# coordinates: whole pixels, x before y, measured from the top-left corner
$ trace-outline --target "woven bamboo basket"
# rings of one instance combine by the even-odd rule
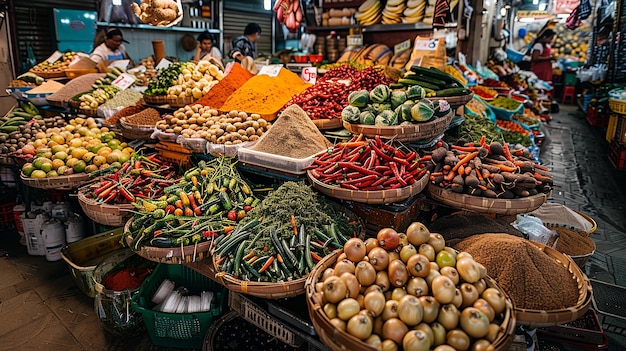
[[[142,246],[139,250],[132,250],[140,256],[148,260],[165,264],[185,264],[200,261],[210,256],[210,250],[212,245],[212,241],[203,241],[196,245],[188,245],[181,247],[177,247],[165,248],[149,246]],[[131,247],[132,238],[126,234],[124,239],[128,247]],[[129,228],[132,218],[126,222],[124,229],[124,233],[130,232]]]
[[[167,98],[166,96],[166,103],[170,105],[170,107],[177,108],[183,107],[187,105],[193,104],[193,103],[198,100],[192,97],[178,98]]]
[[[588,238],[589,233],[583,230],[573,229],[565,227],[553,225],[546,225],[544,222],[544,226],[550,229],[555,231],[558,235],[553,246],[548,244],[551,244],[547,242],[548,246],[557,249],[558,247],[558,241],[563,239],[560,232],[562,230],[575,230],[578,234],[588,240],[594,245],[590,252],[584,254],[578,255],[572,255],[562,252],[563,253],[568,256],[584,271],[586,263],[595,252],[596,247],[595,242]]]
[[[217,257],[213,256],[214,270],[216,270],[215,279],[230,290],[236,292],[267,299],[275,299],[293,297],[304,293],[305,289],[305,283],[307,276],[302,277],[291,281],[274,283],[272,282],[261,282],[245,281],[234,278],[233,276],[220,271],[215,262]],[[358,235],[361,239],[365,239],[365,223],[355,213],[340,205],[333,203],[334,208],[346,214],[350,221],[358,220],[360,224],[361,230]]]
[[[78,196],[79,203],[85,214],[96,223],[113,227],[119,227],[124,225],[132,215],[130,211],[134,209],[134,206],[130,204],[121,204],[115,205],[99,203],[92,199],[87,198],[83,192],[79,191]]]
[[[392,139],[405,142],[416,141],[430,140],[442,134],[448,127],[454,116],[453,108],[445,116],[429,122],[394,126],[384,126],[353,124],[343,121],[344,128],[355,134],[362,134],[368,137],[375,137],[376,135],[386,139]]]
[[[82,114],[88,117],[97,117],[97,109],[84,109],[80,108],[76,111],[80,114]]]
[[[341,118],[331,118],[329,119],[320,119],[312,120],[314,124],[318,127],[319,130],[328,130],[341,128],[343,124],[343,122]]]
[[[543,193],[522,198],[508,199],[504,199],[490,198],[465,194],[459,194],[433,184],[428,184],[427,189],[428,196],[434,200],[449,206],[473,212],[506,215],[526,213],[530,212],[540,207],[547,199],[547,195]]]
[[[387,204],[401,201],[419,193],[425,188],[429,180],[429,176],[428,172],[414,183],[411,185],[395,189],[372,191],[361,191],[342,188],[338,186],[332,186],[321,182],[312,176],[310,171],[307,172],[308,177],[314,188],[327,195],[334,198],[370,204]]]
[[[459,96],[441,97],[429,97],[426,99],[431,100],[446,100],[449,104],[452,110],[454,110],[459,107],[464,105],[471,100],[474,94],[472,91],[470,94],[463,95]]]
[[[123,117],[118,120],[117,126],[119,127],[119,132],[124,138],[129,139],[141,140],[150,139],[155,127],[154,125],[137,125],[129,124],[125,122],[125,117]]]
[[[40,77],[47,79],[53,78],[57,78],[66,77],[66,75],[65,70],[60,71],[46,72],[42,72],[34,71],[30,70],[29,72],[35,74]]]
[[[552,326],[576,320],[581,317],[587,312],[592,300],[592,288],[588,277],[584,274],[576,263],[568,256],[552,248],[537,242],[531,241],[530,242],[567,269],[572,275],[577,282],[579,291],[579,297],[576,305],[569,308],[556,310],[533,310],[529,309],[515,308],[515,315],[517,323],[531,328],[538,328]]]
[[[90,180],[89,174],[85,173],[79,173],[65,176],[61,176],[46,178],[35,178],[27,177],[21,172],[20,177],[23,183],[24,184],[30,187],[45,189],[68,190],[72,190],[77,188],[84,184]]]
[[[1,154],[3,155],[0,155],[0,165],[2,165],[11,166],[16,164],[14,158],[9,155],[5,154]]]
[[[163,105],[168,103],[166,96],[161,95],[159,96],[143,95],[143,96],[144,101],[148,104],[155,105]]]
[[[374,351],[378,349],[369,345],[355,337],[335,327],[325,313],[323,309],[324,305],[322,295],[315,291],[315,287],[325,269],[333,267],[341,251],[336,251],[329,255],[325,256],[315,267],[307,279],[306,284],[306,298],[309,314],[317,334],[322,342],[332,350],[337,351],[350,351],[354,350],[367,351]],[[486,277],[487,287],[492,287],[497,289],[506,297],[507,305],[503,315],[503,321],[496,337],[492,343],[494,350],[505,351],[509,349],[516,326],[516,316],[513,312],[513,304],[508,296],[497,284],[492,278]]]
[[[583,217],[592,224],[592,226],[587,233],[589,235],[595,232],[597,228],[597,223],[593,218],[586,214],[575,210],[574,211]]]

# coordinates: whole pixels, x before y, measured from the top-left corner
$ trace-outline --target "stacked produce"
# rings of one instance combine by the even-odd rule
[[[405,0],[388,0],[382,12],[382,19],[381,24],[395,24],[403,22],[402,20],[403,16],[403,13],[407,7]]]
[[[399,79],[397,84],[392,85],[393,88],[407,88],[417,85],[426,90],[427,96],[446,97],[459,96],[463,96],[471,93],[461,81],[451,75],[440,70],[434,67],[426,68],[414,65],[409,71],[405,73],[403,78]]]
[[[434,118],[445,117],[450,111],[450,105],[444,100],[432,100],[425,99],[425,90],[416,84],[406,91],[398,89],[393,91],[386,85],[380,84],[370,91],[364,90],[351,92],[348,98],[349,105],[342,110],[342,118],[345,122],[357,124],[387,126],[391,126],[427,122]]]
[[[100,86],[100,84],[96,85],[95,83],[100,81],[100,79],[106,77],[106,74],[102,73],[91,73],[82,75],[71,80],[60,89],[54,93],[46,97],[46,99],[49,103],[57,105],[63,105],[71,101],[73,97],[91,90]]]
[[[103,125],[113,126],[123,117],[134,115],[142,111],[146,108],[143,104],[139,103],[134,105],[125,107],[103,121]]]
[[[378,137],[367,140],[360,140],[357,136],[345,143],[339,143],[332,148],[316,155],[312,165],[306,168],[311,176],[323,183],[353,190],[366,190],[370,191],[394,189],[408,186],[414,183],[426,174],[427,170],[419,165],[417,152],[393,146],[392,142],[385,143]]]
[[[345,7],[343,8],[332,8],[322,14],[322,26],[333,26],[350,25],[352,15],[356,13],[357,10],[354,8]]]
[[[74,58],[76,54],[75,52],[67,51],[61,55],[58,59],[53,62],[46,60],[37,64],[30,69],[30,72],[37,74],[58,74],[62,75]]]
[[[35,140],[22,147],[22,153],[33,154],[34,159],[22,167],[22,174],[27,177],[42,178],[69,175],[76,173],[89,173],[112,166],[118,167],[132,156],[133,150],[115,138],[115,134],[111,132],[106,128],[98,128],[93,118],[79,118],[71,119],[69,124],[63,127],[47,128],[45,133],[41,132],[35,133]]]
[[[554,30],[556,33],[554,44],[552,45],[554,57],[558,59],[565,59],[570,57],[576,60],[576,62],[586,62],[589,42],[592,31],[588,26],[584,26],[579,27],[574,31],[568,29],[565,24],[560,23],[554,26]]]
[[[79,108],[85,110],[94,110],[112,98],[118,93],[118,89],[111,85],[103,85],[102,87],[96,88],[84,93],[77,95],[72,100],[79,103]]]
[[[503,120],[497,119],[496,122],[497,127],[505,131],[518,133],[524,136],[528,136],[530,135],[530,131],[526,129],[520,124],[514,121]]]
[[[207,163],[201,161],[198,166],[187,170],[182,177],[172,184],[164,188],[165,195],[155,199],[137,198],[134,204],[139,210],[130,222],[125,233],[130,247],[135,250],[143,246],[170,247],[178,247],[214,239],[233,230],[238,221],[246,217],[248,212],[259,203],[249,187],[236,170],[230,159],[216,158]]]
[[[166,94],[168,98],[179,98],[192,97],[195,99],[199,99],[205,94],[224,77],[223,71],[217,66],[207,61],[200,60],[197,64],[189,61],[183,69],[182,69],[175,82],[175,84],[167,88]]]
[[[276,12],[276,17],[279,23],[284,24],[289,31],[293,33],[297,32],[300,28],[300,25],[302,21],[303,13],[300,4],[300,0],[277,0],[273,8],[273,11]]]
[[[132,89],[125,89],[117,93],[111,98],[100,105],[102,109],[112,110],[116,110],[122,108],[135,105],[139,103],[142,99],[143,95],[140,93]]]
[[[266,197],[232,233],[217,240],[213,251],[219,271],[232,275],[242,280],[274,282],[292,280],[306,276],[321,258],[343,245],[360,230],[359,226],[349,221],[342,212],[336,209],[322,196],[303,183],[286,182]]]
[[[34,138],[34,135],[41,130],[40,125],[45,130],[48,119],[44,121],[37,108],[29,102],[20,102],[18,106],[13,107],[0,121],[0,150],[0,154],[6,154],[20,151],[23,146]],[[50,123],[50,127],[55,126],[54,123]],[[59,116],[60,120],[64,123],[64,120]]]
[[[209,90],[203,97],[196,101],[196,103],[215,109],[220,109],[224,103],[232,93],[243,85],[248,80],[253,77],[252,73],[242,67],[238,62],[234,62],[227,75]]]
[[[100,88],[104,86],[110,86],[122,73],[126,73],[126,71],[122,68],[117,67],[113,67],[108,69],[108,71],[104,76],[97,79],[95,81],[92,85],[92,88],[95,89]]]
[[[341,112],[348,103],[348,96],[352,91],[361,90],[369,90],[380,84],[388,84],[389,80],[378,70],[372,67],[360,69],[348,64],[343,64],[339,66],[330,68],[328,72],[317,81],[315,85],[309,87],[301,93],[294,96],[284,107],[296,104],[302,108],[309,116],[312,120],[341,118]]]
[[[397,232],[392,228],[381,229],[376,237],[367,240],[351,239],[344,245],[342,254],[315,278],[312,301],[321,308],[315,310],[315,317],[327,319],[335,328],[357,339],[334,336],[334,340],[348,340],[354,349],[361,342],[365,343],[361,348],[369,347],[386,350],[489,350],[502,343],[511,331],[509,318],[512,308],[512,303],[499,288],[488,281],[487,273],[492,273],[468,254],[448,247],[440,234],[430,232],[422,223],[414,222],[408,227],[406,234]]]
[[[498,95],[497,91],[488,87],[480,85],[476,85],[469,88],[474,94],[478,95],[481,99],[486,100],[492,100]]]
[[[489,273],[507,293],[511,297],[516,308],[549,311],[574,307],[578,303],[579,293],[578,283],[571,272],[565,266],[525,239],[510,235],[497,233],[471,236],[454,246],[458,250],[465,251],[472,255],[476,261],[484,265]],[[559,282],[556,290],[555,282]]]
[[[129,204],[135,202],[138,198],[143,199],[159,198],[164,195],[164,189],[169,186],[175,183],[175,175],[174,165],[162,160],[156,155],[143,156],[135,153],[130,159],[122,163],[120,168],[113,170],[105,169],[108,173],[102,176],[95,182],[79,190],[86,198],[95,200],[99,203],[114,204]]]
[[[438,147],[431,154],[420,159],[420,165],[431,172],[430,179],[433,184],[449,189],[455,192],[479,196],[508,199],[531,196],[540,193],[549,193],[553,185],[553,181],[546,167],[535,163],[532,159],[528,149],[524,148],[510,150],[508,145],[495,141],[488,143],[484,137],[477,143],[467,143],[463,145],[451,145]]]
[[[150,56],[143,59],[138,63],[137,67],[143,67],[143,69],[133,70],[133,73],[136,79],[137,79],[134,84],[138,86],[147,86],[148,82],[156,78],[157,72],[155,68],[154,57]]]
[[[44,78],[38,76],[30,72],[27,72],[10,81],[8,87],[27,87],[31,86],[33,87],[41,84],[44,82]]]
[[[142,0],[140,4],[134,3],[131,4],[133,11],[140,21],[146,24],[157,26],[167,26],[182,16],[182,10],[175,0]]]
[[[367,0],[360,6],[354,16],[357,21],[359,25],[365,26],[372,25],[380,22],[382,18],[382,14],[383,6],[380,0]]]
[[[166,133],[173,133],[178,134],[186,138],[202,138],[212,143],[229,145],[234,144],[240,144],[244,142],[257,140],[263,133],[271,127],[271,123],[260,117],[260,114],[250,114],[233,110],[227,113],[221,114],[216,110],[197,104],[192,105],[188,105],[175,111],[173,115],[163,115],[163,121],[156,124],[157,129]]]
[[[168,89],[177,83],[179,76],[183,69],[187,67],[189,63],[171,63],[168,67],[160,69],[155,79],[148,81],[148,87],[145,91],[144,94],[148,96],[166,96]]]

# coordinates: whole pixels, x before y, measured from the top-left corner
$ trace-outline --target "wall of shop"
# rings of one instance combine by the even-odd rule
[[[0,20],[0,87],[6,87],[12,78],[12,64],[10,58],[10,49],[8,37],[8,16]],[[6,114],[15,103],[15,99],[1,90],[0,95],[0,115]]]
[[[273,11],[264,9],[262,0],[242,2],[232,1],[224,2],[223,13],[223,33],[224,44],[223,48],[226,55],[232,47],[231,42],[234,38],[243,35],[244,29],[248,23],[253,22],[259,23],[262,29],[262,34],[257,43],[257,53],[270,54],[274,52],[274,40]]]

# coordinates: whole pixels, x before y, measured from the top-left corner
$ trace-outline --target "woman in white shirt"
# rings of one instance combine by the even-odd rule
[[[218,48],[214,46],[213,36],[208,32],[200,33],[197,39],[198,40],[198,44],[196,52],[193,58],[194,61],[207,60],[212,57],[221,61],[222,59],[222,54]]]

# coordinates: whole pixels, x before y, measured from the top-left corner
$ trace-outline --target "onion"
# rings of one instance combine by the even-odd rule
[[[460,312],[454,305],[450,304],[446,304],[441,307],[437,320],[437,322],[441,323],[447,330],[451,330],[457,327],[459,320],[460,316]]]
[[[462,302],[461,306],[464,307],[472,306],[477,300],[479,297],[478,291],[474,285],[467,283],[462,283],[459,289],[461,293],[462,297]]]
[[[460,279],[458,271],[453,267],[451,267],[445,266],[447,267],[442,267],[439,272],[443,275],[446,276],[451,279],[455,286],[459,284],[459,279]]]
[[[326,315],[329,319],[332,319],[337,317],[337,308],[336,304],[331,303],[327,303],[323,306],[323,310]]]
[[[405,335],[408,331],[407,325],[397,318],[390,318],[384,322],[383,327],[383,338],[392,340],[398,344],[402,344],[402,341]]]
[[[380,247],[376,247],[369,251],[368,255],[369,261],[375,269],[377,271],[386,270],[389,262],[389,256],[386,250]]]
[[[430,325],[433,332],[434,339],[433,346],[436,346],[444,344],[446,340],[446,335],[447,331],[443,325],[441,323],[437,322],[432,322]]]
[[[398,351],[398,346],[393,340],[387,339],[388,340],[383,340],[381,344],[381,351]]]
[[[345,284],[342,279],[336,276],[332,276],[325,280],[324,282],[323,292],[325,300],[331,303],[337,303],[346,298],[348,290]]]
[[[462,329],[471,337],[479,339],[484,337],[488,334],[489,328],[489,321],[487,317],[479,310],[475,308],[471,307],[467,307],[461,312],[460,323]]]
[[[470,258],[465,257],[460,259],[456,261],[456,268],[461,278],[464,281],[468,283],[474,283],[481,279],[481,271],[479,266],[474,260]]]
[[[405,334],[402,341],[403,349],[405,351],[430,351],[430,341],[428,335],[424,331],[420,330],[412,330]]]
[[[334,318],[330,320],[330,323],[333,324],[334,327],[342,331],[345,331],[346,329],[346,322],[338,318]]]
[[[371,319],[364,315],[356,314],[350,318],[347,324],[346,331],[351,335],[363,340],[367,339],[372,334],[373,325]]]
[[[376,282],[376,271],[373,266],[369,262],[361,261],[356,266],[354,274],[359,283],[363,286],[370,286]]]
[[[406,263],[408,271],[412,276],[417,277],[424,277],[428,276],[431,267],[430,262],[426,256],[419,254],[415,254],[410,257]]]
[[[418,297],[420,297],[428,294],[429,290],[428,284],[424,278],[418,277],[411,277],[408,281],[405,287],[408,294]]]
[[[398,301],[404,296],[408,294],[407,293],[405,289],[400,287],[396,287],[398,288],[394,288],[391,292],[391,299]]]
[[[407,281],[409,276],[408,271],[404,263],[400,260],[394,260],[389,263],[388,271],[389,281],[392,286],[399,287],[403,287]]]
[[[423,322],[412,328],[415,330],[420,330],[424,332],[427,336],[429,341],[429,345],[433,345],[434,341],[434,336],[433,331],[429,324],[424,322]]]
[[[377,237],[379,244],[379,246],[383,248],[388,251],[394,250],[398,247],[400,238],[397,232],[392,228],[383,228],[377,233]]]
[[[427,257],[429,261],[434,261],[436,253],[434,247],[427,243],[423,244],[421,244],[418,249],[418,253],[419,253]]]
[[[427,242],[430,238],[430,232],[424,224],[419,222],[412,222],[406,230],[406,234],[409,242],[418,248],[422,244]]]
[[[381,344],[382,342],[380,338],[377,334],[371,334],[368,338],[364,340],[365,343],[378,349],[380,349],[381,348]]]
[[[496,314],[500,314],[505,310],[506,304],[506,300],[504,296],[498,289],[494,288],[487,288],[480,296],[487,301],[491,306],[494,310]]]
[[[361,239],[357,238],[350,238],[344,245],[344,252],[349,260],[353,262],[353,263],[357,263],[361,261],[365,256],[367,254],[367,250],[365,244]]]
[[[476,308],[482,312],[487,318],[492,323],[495,317],[495,311],[487,301],[481,298],[479,298],[473,303],[472,307]]]
[[[374,248],[380,247],[378,245],[378,241],[376,238],[370,237],[371,238],[367,238],[364,243],[365,244],[367,253],[368,253]]]
[[[382,321],[386,321],[391,318],[397,318],[398,316],[397,310],[398,304],[398,302],[394,300],[387,300],[385,303],[385,308],[383,309],[382,316]]]
[[[384,296],[382,292],[375,291],[371,291],[365,295],[364,302],[365,308],[369,311],[376,317],[382,314],[385,307],[386,301]]]
[[[430,237],[428,241],[428,245],[429,243],[434,248],[437,253],[444,249],[445,245],[445,240],[441,234],[437,233],[430,233]]]
[[[406,263],[412,256],[417,254],[417,249],[412,244],[408,244],[408,245],[403,246],[399,253],[400,257],[401,260]]]
[[[398,318],[408,326],[415,326],[421,322],[423,317],[423,308],[419,299],[412,295],[405,295],[399,300],[398,305]]]
[[[348,296],[356,299],[360,292],[361,286],[359,282],[354,274],[348,272],[344,272],[340,277],[344,282],[348,290]]]
[[[356,299],[350,298],[346,298],[339,302],[337,306],[337,317],[343,320],[347,321],[353,316],[360,312],[360,308],[359,304]]]
[[[452,281],[448,277],[441,275],[434,277],[431,286],[432,290],[432,294],[439,303],[443,304],[447,304],[451,303],[454,299],[455,295],[456,287]]]
[[[459,329],[454,329],[447,332],[446,339],[447,344],[454,348],[456,350],[468,350],[470,346],[470,339],[468,335],[463,330]]]
[[[376,279],[375,284],[379,286],[383,292],[383,293],[389,290],[391,286],[391,285],[387,271],[378,271],[376,275]]]
[[[346,272],[354,274],[355,272],[355,264],[350,260],[347,258],[337,262],[334,267],[334,275],[337,276],[342,276],[340,275]]]
[[[426,323],[432,323],[437,319],[441,305],[434,297],[430,296],[422,296],[418,298],[423,308],[423,316],[422,320]]]
[[[408,239],[405,233],[398,233],[399,241],[398,248],[403,248],[403,247],[408,245],[409,243]]]

